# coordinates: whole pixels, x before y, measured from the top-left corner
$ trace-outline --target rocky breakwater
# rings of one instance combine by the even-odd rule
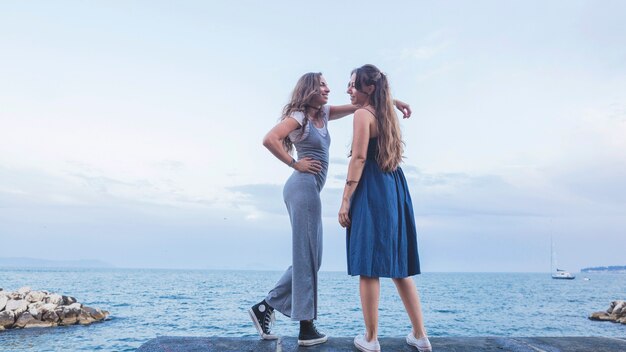
[[[623,324],[626,324],[626,301],[622,300],[611,301],[610,308],[605,311],[595,312],[590,315],[589,319],[593,320],[602,321],[610,321]]]
[[[76,324],[87,325],[97,321],[101,321],[107,319],[109,312],[98,309],[85,306],[80,303],[73,297],[50,293],[46,291],[33,291],[28,287],[24,287],[14,292],[3,291],[0,287],[0,330],[16,328],[50,327],[72,325]]]

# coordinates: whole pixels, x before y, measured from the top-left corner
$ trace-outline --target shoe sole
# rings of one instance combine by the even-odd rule
[[[256,317],[253,310],[250,308],[248,311],[250,317],[254,324],[254,325],[262,339],[267,340],[274,340],[279,338],[275,335],[265,334]]]
[[[328,340],[328,336],[324,336],[326,337],[310,340],[298,340],[298,345],[301,346],[312,346],[324,343]]]
[[[365,352],[379,352],[382,350],[378,349],[370,349],[364,346],[360,345],[356,342],[354,342],[355,347],[360,351]]]

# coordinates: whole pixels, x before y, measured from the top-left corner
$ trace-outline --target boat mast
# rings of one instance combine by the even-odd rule
[[[553,268],[554,264],[554,260],[553,255],[554,257],[553,242],[553,238],[551,233],[551,248],[550,265],[550,273],[552,273],[554,272]]]

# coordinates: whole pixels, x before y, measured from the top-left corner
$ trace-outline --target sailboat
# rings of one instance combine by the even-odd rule
[[[552,274],[552,278],[555,279],[569,279],[567,280],[575,279],[575,275],[567,271],[560,269],[557,268],[555,273],[554,271]]]
[[[552,237],[551,235],[551,275],[552,279],[563,279],[570,280],[575,279],[575,275],[565,270],[561,269],[559,269],[556,265],[556,255],[554,249]],[[556,267],[556,271],[553,271],[552,267]]]

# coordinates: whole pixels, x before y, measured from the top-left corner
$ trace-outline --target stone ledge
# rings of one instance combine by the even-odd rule
[[[607,352],[626,351],[626,336],[622,338],[596,337],[430,337],[434,352],[572,352]],[[295,337],[286,337],[271,341],[265,341],[253,338],[219,337],[188,337],[162,336],[148,341],[139,348],[136,352],[198,352],[203,351],[214,352],[295,352],[322,352],[357,351],[352,342],[353,338],[349,337],[330,337],[327,343],[310,347],[299,347]],[[406,344],[404,338],[380,338],[382,351],[415,352],[416,349]]]

